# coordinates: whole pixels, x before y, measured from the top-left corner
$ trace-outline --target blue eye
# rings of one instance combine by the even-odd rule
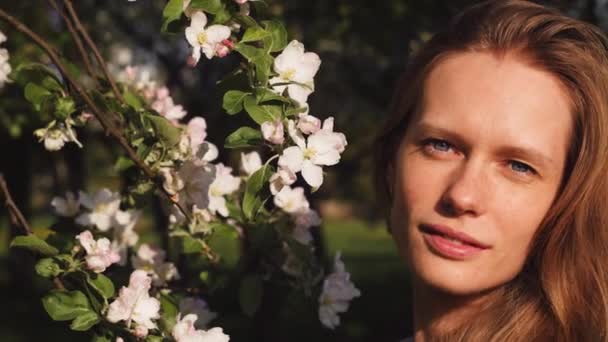
[[[438,151],[444,152],[448,152],[449,150],[452,146],[447,141],[436,139],[429,139],[424,142],[424,146],[425,145],[429,146]]]
[[[511,167],[511,169],[519,173],[535,173],[535,170],[526,164],[521,162],[515,161],[510,161]]]

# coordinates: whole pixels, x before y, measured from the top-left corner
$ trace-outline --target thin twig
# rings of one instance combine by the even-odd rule
[[[47,0],[55,10],[63,19],[79,51],[82,60],[88,73],[92,79],[96,87],[98,83],[93,67],[90,62],[88,54],[85,50],[81,40],[72,23],[63,10],[60,8],[55,0]]]
[[[88,46],[92,50],[95,57],[97,61],[104,73],[113,90],[114,94],[119,101],[123,103],[125,102],[113,78],[109,72],[105,62],[100,53],[97,47],[90,37],[88,33],[82,24],[72,4],[71,0],[64,0],[64,3],[76,27],[83,37]]]
[[[99,121],[107,133],[115,138],[125,151],[129,157],[144,174],[158,185],[159,183],[155,172],[138,157],[136,152],[129,144],[118,128],[116,128],[113,122],[107,119],[103,112],[98,108],[91,98],[83,89],[77,81],[68,73],[66,68],[61,61],[56,51],[41,37],[17,19],[0,9],[0,18],[5,20],[19,31],[25,34],[44,50],[63,75],[89,107],[94,115]],[[171,195],[162,186],[158,186],[165,195],[184,215],[189,223],[191,220],[190,216],[180,203],[173,201]]]
[[[27,221],[13,200],[5,180],[3,175],[4,174],[0,173],[0,187],[5,199],[5,205],[9,212],[12,223],[16,226],[21,227],[24,231],[26,235],[32,235],[32,230]]]

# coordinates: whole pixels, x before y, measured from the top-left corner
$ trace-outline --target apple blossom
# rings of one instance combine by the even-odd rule
[[[309,208],[309,203],[306,198],[302,187],[291,188],[288,186],[284,186],[274,197],[274,204],[288,213],[293,214],[300,212]]]
[[[109,322],[116,323],[124,320],[129,328],[132,322],[139,326],[149,329],[154,329],[157,327],[153,320],[160,318],[160,302],[155,298],[148,296],[152,281],[145,271],[139,270],[135,270],[130,276],[128,288],[123,286],[120,290],[118,298],[110,304],[106,316]]]
[[[0,88],[2,88],[6,82],[7,83],[11,82],[8,77],[12,70],[9,60],[10,57],[7,49],[0,48]],[[0,43],[4,43],[7,39],[5,35],[0,30]]]
[[[254,151],[248,153],[241,153],[241,168],[244,173],[248,176],[250,176],[257,171],[262,167],[262,163],[261,158],[258,152]]]
[[[216,165],[216,169],[215,178],[208,191],[209,197],[209,204],[208,209],[213,213],[219,213],[222,217],[226,217],[229,215],[224,196],[232,193],[238,190],[241,180],[241,179],[232,175],[232,168],[226,167],[221,163]]]
[[[173,122],[181,119],[188,114],[183,108],[183,106],[175,104],[173,98],[168,95],[165,95],[164,91],[166,87],[161,88],[162,92],[159,94],[162,96],[158,96],[150,106],[161,115]]]
[[[285,185],[292,185],[297,179],[295,173],[288,169],[281,167],[280,166],[275,174],[271,175],[269,181],[270,185],[269,185],[271,193],[275,196]]]
[[[75,133],[72,127],[73,121],[69,118],[62,122],[58,122],[55,120],[51,121],[45,128],[38,129],[34,131],[34,135],[39,138],[40,142],[44,141],[45,150],[53,151],[59,150],[68,142],[74,142],[82,149],[82,144],[78,141]]]
[[[271,78],[269,81],[275,92],[282,93],[287,89],[288,96],[297,101],[302,106],[307,106],[307,99],[314,89],[314,77],[320,67],[321,61],[318,55],[312,52],[305,52],[303,44],[293,39],[287,46],[275,59],[273,69],[279,76]],[[281,83],[290,83],[285,86]]]
[[[212,25],[206,28],[207,22],[207,18],[204,12],[198,11],[192,14],[190,26],[186,28],[185,33],[186,39],[193,49],[192,56],[195,62],[198,63],[202,51],[205,56],[210,59],[217,54],[217,46],[221,44],[222,41],[230,37],[231,32],[229,27],[222,25]]]
[[[305,134],[311,134],[316,133],[320,128],[321,130],[321,120],[311,115],[305,114],[300,114],[299,119],[297,124],[297,128]]]
[[[175,325],[172,331],[172,335],[177,342],[229,342],[229,335],[224,334],[222,328],[217,327],[207,330],[196,330],[194,323],[197,319],[197,314],[189,314],[181,318],[178,315],[178,321]]]
[[[86,252],[85,260],[88,268],[97,273],[104,272],[111,264],[116,263],[121,259],[117,251],[112,248],[110,240],[106,238],[101,238],[96,241],[90,231],[86,230],[75,237],[79,242]]]
[[[342,313],[348,311],[349,303],[354,297],[359,297],[361,293],[350,280],[350,274],[345,271],[344,263],[340,259],[340,252],[335,254],[334,265],[334,272],[328,275],[324,280],[321,294],[319,298],[319,317],[322,324],[331,329],[333,329],[340,324],[340,319],[337,313]]]
[[[79,200],[84,207],[90,210],[90,212],[83,213],[76,218],[76,223],[86,226],[95,226],[101,231],[107,231],[114,225],[114,217],[119,209],[121,199],[119,194],[112,192],[108,189],[105,188],[98,191],[92,196],[84,192],[80,191]]]
[[[261,125],[261,129],[264,139],[274,144],[281,145],[284,141],[284,130],[283,123],[279,120],[273,121],[275,122],[269,121],[263,122]]]
[[[290,170],[295,173],[301,172],[304,179],[311,187],[316,188],[320,187],[323,182],[323,173],[322,166],[329,166],[337,164],[340,159],[340,154],[344,149],[346,144],[346,140],[343,134],[324,129],[319,130],[306,139],[296,130],[294,122],[291,119],[288,123],[288,129],[291,137],[297,145],[286,148],[278,161],[279,166]]]
[[[153,286],[162,286],[174,279],[179,279],[179,274],[177,269],[173,263],[169,262],[165,262],[166,256],[165,251],[160,248],[151,246],[144,243],[139,248],[136,254],[132,256],[131,261],[134,269],[137,269],[145,271],[152,277]]]
[[[118,252],[120,256],[120,261],[117,263],[122,266],[126,265],[127,261],[127,248],[135,245],[139,239],[139,235],[136,233],[134,228],[142,214],[141,210],[136,210],[126,211],[118,210],[114,217],[115,224],[114,224],[112,245]]]
[[[194,150],[198,150],[199,145],[203,143],[207,135],[206,128],[207,130],[207,125],[205,119],[201,117],[196,117],[191,119],[188,123],[186,128],[190,142],[191,146]]]
[[[195,234],[199,233],[207,235],[211,233],[212,231],[211,227],[209,223],[211,222],[213,218],[211,212],[206,208],[201,209],[194,205],[192,209],[192,216],[191,220],[188,225],[189,230],[191,234]]]
[[[208,323],[217,317],[217,313],[210,311],[208,304],[204,300],[200,298],[192,297],[186,297],[181,299],[179,303],[179,312],[184,315],[191,314],[195,314],[198,319],[194,322],[194,326],[198,329],[202,329],[206,327]]]
[[[321,220],[318,214],[314,209],[308,209],[295,213],[295,226],[292,235],[295,240],[305,245],[309,245],[313,238],[310,232],[310,227],[321,225]]]
[[[65,199],[60,197],[55,197],[51,200],[51,204],[54,208],[56,213],[61,216],[68,217],[72,217],[76,215],[79,211],[80,207],[80,202],[72,192],[68,191],[66,195]]]
[[[159,173],[163,179],[162,185],[164,190],[169,194],[173,196],[177,195],[179,191],[181,191],[184,187],[184,181],[178,175],[176,171],[172,168],[167,167],[165,168],[160,168]],[[177,201],[180,197],[175,197]]]

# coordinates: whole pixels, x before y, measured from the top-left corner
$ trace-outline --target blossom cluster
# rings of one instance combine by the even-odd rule
[[[0,48],[0,89],[5,85],[3,84],[10,82],[8,77],[12,70],[11,66],[9,63],[9,55],[8,50],[4,48]],[[6,42],[7,38],[4,33],[0,31],[0,44]]]

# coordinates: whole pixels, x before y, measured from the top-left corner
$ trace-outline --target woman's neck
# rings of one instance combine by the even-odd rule
[[[437,337],[442,336],[460,326],[469,318],[479,312],[488,296],[488,292],[474,295],[460,296],[447,293],[424,284],[414,279],[413,284],[413,303],[415,342],[422,342],[434,341]]]

